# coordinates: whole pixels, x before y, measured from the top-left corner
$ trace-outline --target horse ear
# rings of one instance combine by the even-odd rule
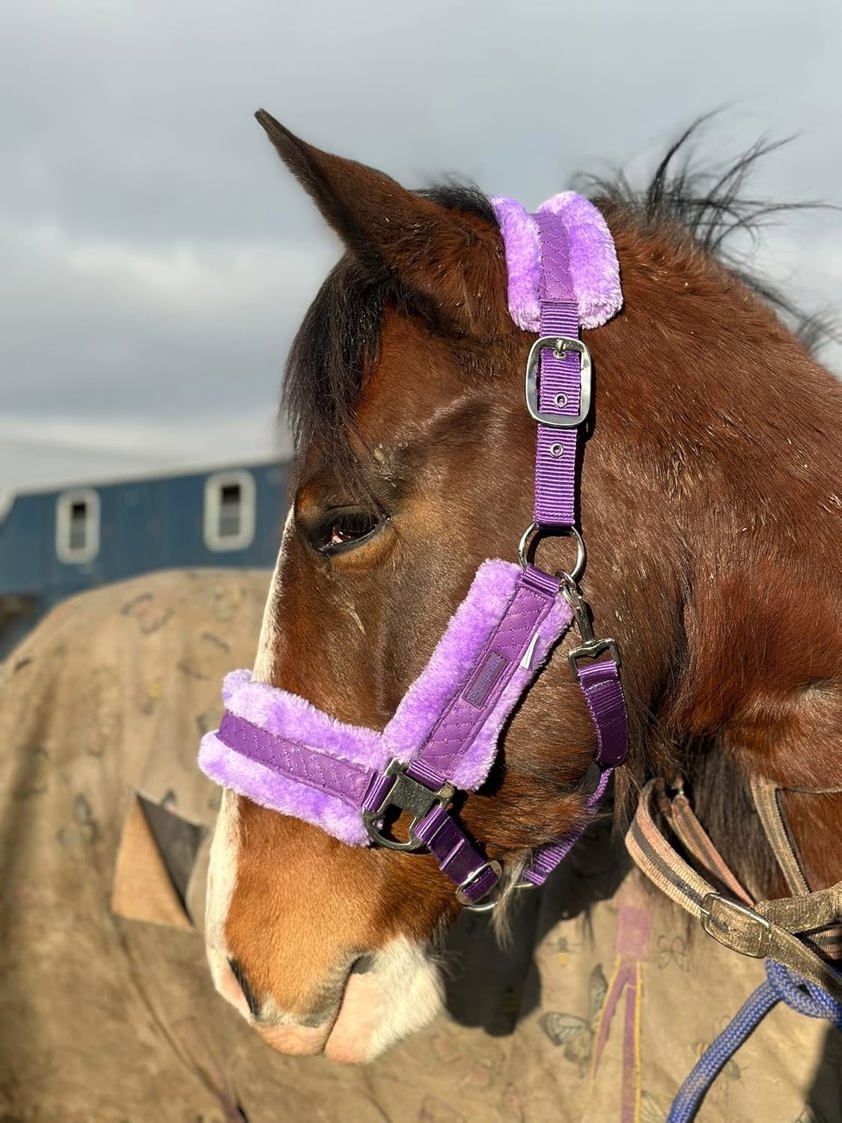
[[[352,255],[374,268],[385,269],[396,277],[404,291],[461,333],[484,335],[501,327],[501,318],[507,319],[505,300],[505,265],[498,227],[482,217],[445,206],[405,188],[385,174],[357,162],[326,153],[299,139],[263,109],[255,114],[281,158],[315,202],[324,218],[340,237]]]

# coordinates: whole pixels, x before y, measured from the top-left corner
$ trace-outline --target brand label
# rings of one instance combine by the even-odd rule
[[[478,708],[484,705],[494,687],[497,683],[504,669],[509,663],[508,659],[496,652],[489,652],[477,670],[463,693],[464,699],[470,704]]]

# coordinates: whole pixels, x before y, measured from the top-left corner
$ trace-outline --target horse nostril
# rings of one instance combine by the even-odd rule
[[[229,958],[228,964],[243,994],[250,1012],[256,1018],[259,1016],[261,1005],[257,997],[251,988],[242,967],[236,960]]]
[[[362,954],[353,963],[350,969],[350,974],[364,974],[371,970],[374,964],[374,956],[371,954]]]

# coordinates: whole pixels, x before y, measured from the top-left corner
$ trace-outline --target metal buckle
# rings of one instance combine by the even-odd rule
[[[487,913],[491,912],[500,904],[501,897],[498,891],[490,900],[481,898],[478,902],[464,904],[465,910],[477,913]],[[513,887],[515,891],[536,888],[532,883],[525,881],[520,881]],[[489,894],[499,889],[499,881],[489,892]]]
[[[425,848],[425,843],[414,834],[416,827],[436,803],[443,806],[450,802],[456,792],[452,784],[446,783],[436,792],[406,774],[405,765],[393,758],[386,767],[385,776],[394,777],[394,781],[378,808],[371,810],[363,810],[362,817],[365,829],[374,843],[389,849],[404,851],[413,851]],[[409,828],[409,838],[404,842],[393,839],[383,834],[376,824],[391,808],[408,811],[413,815]]]
[[[562,592],[573,610],[577,628],[582,639],[582,643],[567,654],[570,668],[575,677],[579,677],[578,661],[585,658],[595,658],[608,651],[618,667],[622,664],[619,648],[615,640],[611,638],[595,638],[591,622],[589,606],[581,594],[574,580],[567,577],[563,583]]]
[[[540,337],[532,346],[527,359],[525,381],[525,391],[527,408],[532,418],[548,427],[562,429],[570,429],[577,428],[584,423],[590,413],[592,386],[592,363],[590,353],[584,343],[575,338],[555,336]],[[539,404],[538,373],[541,352],[545,349],[553,350],[559,359],[565,352],[574,351],[580,354],[580,412],[575,416],[541,413]]]
[[[464,879],[456,889],[455,895],[460,904],[470,911],[487,911],[494,907],[496,901],[481,904],[496,887],[502,874],[502,866],[500,862],[495,860],[489,860],[484,863]],[[487,893],[476,902],[473,902],[467,892],[470,887],[476,883],[486,870],[490,870],[496,874],[497,880],[489,889]]]
[[[570,651],[568,655],[568,660],[571,670],[575,677],[579,677],[578,660],[586,658],[596,658],[608,651],[618,667],[621,662],[619,649],[615,640],[611,638],[591,640]]]
[[[770,954],[773,930],[771,922],[753,909],[711,891],[704,897],[700,911],[700,922],[705,933],[730,950],[754,958],[765,958]]]

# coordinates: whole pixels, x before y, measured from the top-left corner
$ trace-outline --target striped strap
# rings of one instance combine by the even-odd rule
[[[774,959],[825,990],[837,1001],[842,1001],[842,976],[798,938],[799,934],[812,932],[842,920],[842,881],[828,889],[793,898],[762,901],[751,907],[723,896],[682,858],[662,834],[655,821],[655,803],[657,796],[657,781],[652,780],[643,789],[635,817],[626,838],[626,846],[634,862],[657,887],[699,921],[706,933],[731,950],[753,957]]]
[[[785,822],[779,796],[781,790],[777,784],[763,777],[753,776],[750,784],[752,796],[769,845],[783,873],[790,891],[795,896],[802,896],[810,893],[811,888],[804,872],[792,838]],[[829,959],[842,959],[842,926],[835,925],[825,931],[811,934],[810,941]],[[835,793],[815,791],[809,794],[821,795]]]

